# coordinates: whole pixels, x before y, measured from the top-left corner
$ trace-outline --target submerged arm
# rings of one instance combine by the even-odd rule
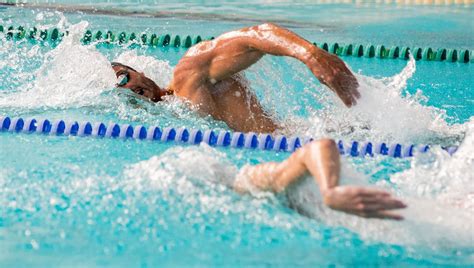
[[[391,197],[389,193],[384,191],[365,187],[345,186],[338,186],[339,182],[340,170],[339,152],[333,140],[324,139],[310,143],[301,148],[291,155],[288,159],[281,163],[266,163],[248,168],[244,174],[245,180],[238,179],[234,186],[238,192],[246,192],[248,188],[244,183],[249,183],[253,186],[266,191],[281,192],[289,185],[302,178],[302,176],[309,172],[314,178],[320,189],[321,194],[326,205],[333,209],[364,217],[369,217],[395,219],[402,219],[402,217],[388,210],[404,208],[405,206],[402,202]]]

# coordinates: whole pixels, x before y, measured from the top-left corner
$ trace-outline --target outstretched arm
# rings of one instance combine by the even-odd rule
[[[383,218],[401,220],[401,216],[389,211],[406,207],[402,202],[390,196],[390,194],[384,191],[365,187],[345,186],[338,186],[340,169],[339,152],[334,141],[327,139],[323,139],[306,145],[295,152],[288,159],[281,163],[266,163],[251,167],[246,170],[246,174],[241,174],[246,177],[245,182],[241,180],[236,180],[234,187],[238,192],[246,192],[248,188],[243,183],[251,183],[254,187],[275,192],[281,192],[289,185],[297,181],[305,174],[309,172],[314,178],[319,187],[325,204],[333,209],[360,216],[365,217]]]
[[[247,68],[256,62],[265,54],[293,57],[301,61],[309,68],[319,81],[325,84],[338,95],[345,104],[349,107],[355,104],[360,95],[357,90],[358,84],[356,78],[338,57],[318,48],[306,40],[289,30],[270,23],[264,24],[226,33],[211,41],[201,43],[191,48],[178,65],[177,70],[182,66],[190,66],[185,62],[201,62],[194,65],[203,80],[214,82],[225,79]]]

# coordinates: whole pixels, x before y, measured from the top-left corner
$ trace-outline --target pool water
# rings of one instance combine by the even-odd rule
[[[452,158],[435,145],[430,153],[409,159],[380,158],[343,158],[343,184],[371,184],[390,190],[408,203],[403,223],[361,219],[328,210],[316,199],[299,205],[309,216],[303,216],[288,207],[288,199],[275,195],[240,196],[219,182],[236,175],[242,165],[284,160],[289,153],[215,148],[207,146],[180,146],[156,142],[22,134],[0,132],[0,266],[248,266],[470,266],[474,261],[474,122],[473,63],[423,62],[343,57],[357,75],[363,97],[355,108],[348,110],[299,63],[291,59],[266,57],[244,73],[262,103],[285,127],[278,133],[349,140],[460,145],[459,151]],[[28,5],[45,1],[28,1],[24,8],[0,6],[0,25],[58,27],[72,34],[56,47],[27,41],[9,41],[0,32],[0,115],[84,121],[113,122],[206,129],[229,129],[224,123],[198,116],[177,99],[169,98],[165,103],[150,104],[113,89],[115,77],[108,64],[112,60],[141,65],[145,73],[163,85],[170,79],[171,69],[184,53],[184,49],[82,45],[79,40],[85,29],[186,34],[209,36],[268,20],[287,26],[309,40],[472,49],[472,6],[416,6],[339,4],[335,5],[298,4],[282,1],[275,5],[260,2],[194,3],[183,4],[167,2],[156,5],[151,1],[123,1],[116,3],[79,1],[53,1],[66,5],[62,12]],[[313,183],[307,179],[289,189],[288,195],[296,199],[318,194]],[[92,6],[99,10],[94,14],[89,12]]]

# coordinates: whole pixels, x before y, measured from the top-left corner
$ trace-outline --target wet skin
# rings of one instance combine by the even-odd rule
[[[120,86],[131,90],[135,93],[143,96],[149,99],[154,102],[162,101],[162,96],[166,95],[166,91],[162,91],[160,87],[153,81],[147,77],[142,73],[140,73],[129,67],[124,65],[112,66],[115,72],[117,77],[123,75],[127,75],[128,79],[127,83]]]
[[[280,127],[264,110],[255,96],[248,87],[248,82],[241,78],[239,73],[254,64],[265,55],[282,56],[292,57],[304,63],[319,80],[337,94],[347,107],[355,105],[360,95],[357,89],[358,84],[356,79],[340,58],[320,49],[291,31],[273,24],[268,23],[226,33],[213,40],[202,42],[192,47],[188,51],[178,63],[173,73],[173,78],[167,89],[162,89],[144,75],[125,67],[113,67],[118,77],[123,72],[128,71],[130,78],[128,83],[122,86],[148,98],[153,101],[160,101],[165,94],[173,94],[193,105],[201,115],[210,115],[214,118],[225,122],[233,130],[245,132],[273,132]]]
[[[113,66],[117,76],[128,75],[128,81],[122,86],[155,102],[160,101],[166,94],[173,94],[183,99],[195,107],[203,115],[212,115],[215,119],[225,121],[229,127],[237,131],[274,132],[279,126],[267,115],[255,96],[247,87],[248,83],[238,74],[252,65],[265,55],[294,57],[304,63],[319,80],[337,94],[347,107],[355,105],[360,95],[357,89],[358,85],[356,78],[339,58],[318,48],[289,30],[270,24],[263,24],[227,33],[214,40],[202,42],[189,49],[174,70],[173,77],[168,89],[162,89],[144,75],[126,66]],[[402,220],[401,216],[391,210],[406,208],[405,204],[384,191],[365,187],[347,186],[339,186],[340,156],[334,141],[324,139],[307,145],[292,154],[288,159],[281,163],[263,163],[247,169],[243,174],[252,185],[262,190],[279,192],[302,178],[304,174],[311,174],[320,188],[325,204],[332,209],[358,216]],[[240,192],[247,192],[236,180],[235,189]]]

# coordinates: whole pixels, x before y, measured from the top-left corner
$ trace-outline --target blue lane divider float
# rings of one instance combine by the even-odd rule
[[[120,124],[112,123],[106,124],[99,122],[93,123],[85,121],[81,122],[61,120],[36,119],[32,118],[23,119],[18,117],[12,118],[5,116],[0,116],[0,131],[30,133],[39,133],[51,135],[80,136],[145,140],[167,142],[172,141],[180,143],[197,144],[203,142],[211,146],[258,149],[263,150],[292,152],[314,139],[311,138],[287,137],[283,135],[272,136],[271,134],[231,132],[223,130],[218,131],[181,128],[161,128],[154,126],[146,127],[141,125],[133,126],[129,124]],[[365,142],[365,143],[354,141],[347,143],[343,141],[336,141],[341,155],[355,156],[366,156],[383,155],[397,158],[410,157],[417,153],[428,152],[430,145],[407,145]],[[444,148],[449,154],[454,154],[458,147],[453,146]]]

